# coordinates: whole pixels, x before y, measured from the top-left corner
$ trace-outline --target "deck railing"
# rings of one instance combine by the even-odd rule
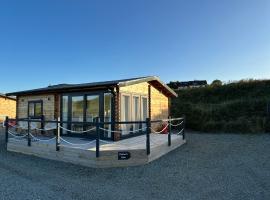
[[[96,157],[100,157],[100,141],[107,143],[105,141],[100,139],[101,131],[109,131],[113,133],[121,133],[125,131],[129,133],[136,133],[145,134],[146,138],[146,152],[148,156],[151,150],[150,146],[151,142],[150,133],[164,133],[168,134],[168,146],[171,146],[171,136],[174,132],[174,134],[182,135],[182,137],[185,141],[185,117],[177,118],[171,118],[160,120],[152,120],[152,121],[148,118],[144,121],[129,121],[107,122],[101,122],[99,116],[92,122],[65,121],[60,120],[60,117],[56,120],[44,120],[44,118],[38,119],[25,118],[15,119],[9,119],[7,116],[4,124],[5,128],[5,132],[6,146],[9,141],[9,135],[11,135],[13,139],[27,139],[27,145],[30,147],[33,141],[50,142],[55,139],[56,151],[60,151],[61,141],[73,145],[77,145],[67,141],[62,137],[61,133],[61,129],[70,132],[82,133],[86,133],[95,130],[95,140],[85,144],[96,143]],[[115,127],[127,124],[137,124],[141,125],[144,124],[144,127],[142,126],[136,130],[112,130],[104,128],[106,124]],[[88,130],[78,131],[70,130],[64,127],[63,128],[63,124],[71,124],[69,123],[80,125],[84,127],[89,126],[94,127]],[[47,139],[42,139],[37,137],[32,134],[32,130],[40,131],[42,136],[46,131],[53,131],[54,137]],[[10,130],[13,127],[15,130],[20,129],[26,131],[26,133],[22,135],[17,133]],[[157,132],[157,130],[151,127],[157,123],[162,124],[161,130]],[[40,128],[38,128],[37,123],[40,123]],[[133,136],[138,136],[138,134],[133,134]],[[85,145],[83,144],[76,144],[79,145]],[[23,123],[20,126],[20,122]]]

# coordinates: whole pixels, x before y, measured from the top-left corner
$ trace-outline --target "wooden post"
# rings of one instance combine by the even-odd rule
[[[168,146],[171,146],[171,116],[169,116],[168,119],[169,119],[168,122],[169,131],[168,132]]]
[[[4,125],[5,123],[5,136],[6,146],[8,142],[8,133],[9,123],[9,119],[7,115],[6,117]]]
[[[41,129],[41,133],[43,136],[45,132],[44,131],[44,124],[45,116],[43,114],[41,117],[41,127],[42,131]]]
[[[99,131],[100,124],[100,120],[98,116],[96,119],[96,158],[100,157],[99,156],[100,151],[99,153],[99,148],[100,146],[99,147],[100,133],[100,129]]]
[[[186,122],[186,118],[184,114],[183,119],[183,130],[182,135],[184,141],[185,139],[185,130]]]
[[[28,122],[27,120],[28,124],[28,136],[27,134],[28,142],[28,146],[31,146],[31,142],[30,131],[31,131],[30,126],[30,117],[28,117]]]
[[[57,126],[56,141],[56,151],[59,151],[60,149],[60,118],[59,116],[57,122]]]
[[[146,132],[146,147],[147,155],[151,154],[150,153],[150,135],[151,129],[150,120],[148,117],[146,120],[146,127],[147,125]]]

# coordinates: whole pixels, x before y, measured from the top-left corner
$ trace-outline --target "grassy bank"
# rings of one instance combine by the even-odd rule
[[[180,96],[172,101],[172,116],[178,116],[185,113],[187,119],[187,128],[200,131],[211,132],[230,132],[249,133],[270,132],[270,120],[268,114],[268,104],[270,107],[270,80],[250,80],[227,84],[220,86],[208,86],[204,88],[184,89],[176,92]]]

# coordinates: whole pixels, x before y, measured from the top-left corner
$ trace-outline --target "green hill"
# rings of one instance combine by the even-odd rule
[[[186,127],[197,131],[214,132],[226,132],[255,133],[270,132],[270,80],[249,80],[247,81],[241,81],[233,83],[229,83],[221,86],[209,86],[202,88],[184,89],[177,91],[179,97],[172,100],[172,115],[177,116],[185,114],[187,120]]]

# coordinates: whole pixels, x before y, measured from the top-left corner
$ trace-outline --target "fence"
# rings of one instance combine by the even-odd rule
[[[174,133],[182,136],[185,140],[185,117],[179,118],[173,118],[169,117],[168,119],[151,121],[148,117],[145,121],[136,121],[114,122],[101,122],[99,117],[96,118],[94,122],[77,122],[61,121],[60,118],[57,120],[40,120],[28,118],[26,119],[9,119],[7,116],[4,124],[5,128],[5,132],[6,146],[9,141],[9,135],[11,135],[13,139],[20,140],[27,139],[27,144],[30,148],[32,141],[49,142],[55,141],[56,151],[60,151],[60,145],[61,141],[71,145],[77,145],[64,139],[61,135],[61,129],[71,132],[82,133],[86,133],[90,131],[95,131],[95,140],[89,142],[84,144],[76,144],[79,145],[85,145],[90,144],[95,142],[96,157],[100,157],[100,141],[107,142],[100,139],[100,135],[101,131],[110,131],[115,133],[124,131],[128,132],[137,133],[144,133],[146,137],[146,152],[148,156],[150,153],[150,133],[162,133],[167,132],[168,136],[168,146],[171,146],[171,135],[173,134],[173,130],[178,132]],[[145,124],[144,128],[140,127],[139,129],[135,130],[111,130],[104,128],[106,124],[115,127],[119,126],[124,124],[126,125],[129,124]],[[35,130],[42,132],[53,130],[55,136],[51,138],[47,139],[42,139],[34,136],[30,131]],[[77,125],[94,127],[90,129],[79,131],[69,130],[62,125],[68,123],[77,124]],[[152,125],[156,123],[162,123],[163,125],[162,130],[158,131],[152,128]],[[27,131],[23,135],[10,131],[11,127],[15,128],[15,130],[20,129]],[[37,123],[41,124],[40,128],[38,128]],[[133,136],[137,136],[135,133]]]

